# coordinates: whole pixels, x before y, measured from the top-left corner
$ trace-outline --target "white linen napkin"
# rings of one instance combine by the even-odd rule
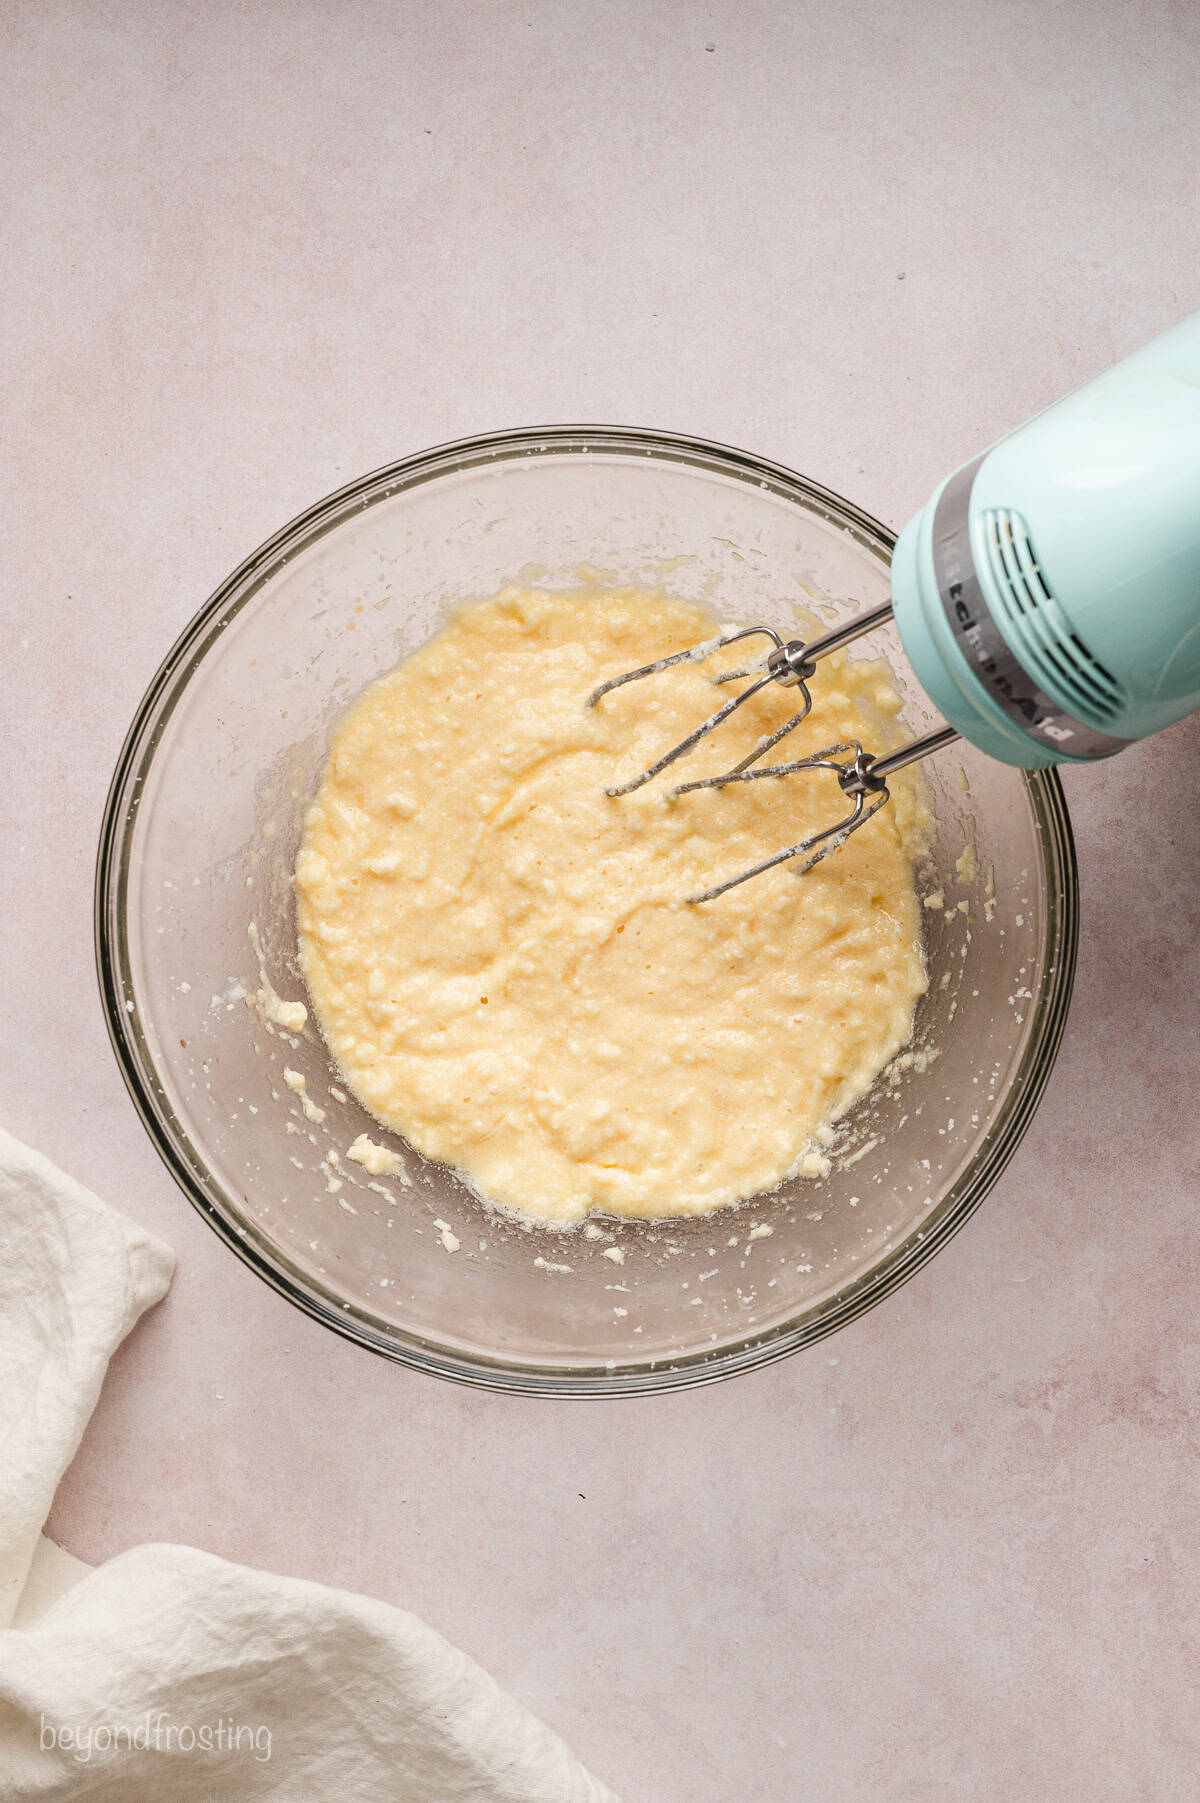
[[[137,1546],[93,1570],[40,1535],[57,1483],[79,1444],[112,1352],[143,1311],[166,1293],[174,1263],[170,1250],[0,1129],[0,1794],[10,1803],[85,1798],[99,1803],[444,1803],[617,1803],[612,1793],[587,1774],[562,1743],[474,1664],[418,1618],[372,1599],[236,1565],[188,1547]]]

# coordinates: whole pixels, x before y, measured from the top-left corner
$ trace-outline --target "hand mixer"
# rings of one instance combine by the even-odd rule
[[[1200,316],[1197,312],[1021,426],[949,476],[901,533],[892,559],[890,601],[814,639],[786,641],[766,626],[743,628],[604,682],[588,698],[592,707],[614,688],[758,636],[772,641],[764,659],[713,678],[719,684],[748,679],[748,685],[639,775],[606,791],[615,798],[641,787],[689,752],[770,682],[799,690],[799,710],[729,772],[672,787],[672,798],[696,789],[825,769],[834,773],[850,808],[840,820],[687,900],[703,903],[787,860],[802,859],[799,875],[838,847],[888,801],[888,776],[962,737],[1003,763],[1031,770],[1107,757],[1200,709]],[[894,618],[909,663],[946,724],[879,758],[856,743],[840,743],[791,762],[760,763],[812,709],[809,683],[820,660]]]

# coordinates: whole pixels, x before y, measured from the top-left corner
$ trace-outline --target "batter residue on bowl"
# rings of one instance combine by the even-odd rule
[[[906,772],[894,780],[892,802],[842,848],[800,879],[784,865],[712,902],[690,907],[683,899],[832,821],[846,805],[831,774],[800,776],[664,798],[680,767],[633,794],[610,799],[604,788],[637,773],[729,697],[710,681],[743,647],[617,690],[589,710],[587,696],[603,679],[713,636],[715,621],[699,607],[646,590],[553,592],[514,587],[463,609],[420,651],[365,692],[340,724],[296,862],[300,961],[320,1027],[345,1078],[367,1110],[429,1157],[458,1168],[484,1199],[543,1221],[570,1222],[594,1211],[654,1218],[699,1213],[769,1190],[795,1171],[823,1169],[813,1135],[863,1094],[909,1035],[914,1004],[926,986],[913,869],[929,821],[921,781]],[[840,655],[819,665],[812,716],[771,756],[794,758],[846,738],[880,749],[894,742],[899,701],[886,666]],[[771,684],[687,761],[688,776],[725,771],[794,710],[794,696]]]

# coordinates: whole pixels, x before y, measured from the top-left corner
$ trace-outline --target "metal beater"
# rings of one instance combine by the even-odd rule
[[[790,859],[803,858],[797,874],[803,874],[840,845],[889,800],[888,776],[961,736],[948,725],[877,759],[857,742],[837,742],[805,758],[758,768],[754,766],[808,716],[813,704],[808,684],[819,661],[891,619],[891,601],[810,642],[795,639],[785,642],[772,628],[761,626],[740,629],[606,681],[590,694],[587,705],[594,706],[611,690],[681,664],[702,661],[732,643],[764,635],[774,643],[765,660],[714,677],[716,685],[750,677],[754,680],[642,773],[623,784],[606,787],[607,795],[615,798],[637,790],[692,750],[754,695],[772,683],[798,689],[804,701],[798,711],[727,773],[676,785],[668,791],[668,800],[699,789],[824,769],[835,772],[842,792],[853,804],[844,818],[719,884],[686,898],[689,905],[708,901]]]

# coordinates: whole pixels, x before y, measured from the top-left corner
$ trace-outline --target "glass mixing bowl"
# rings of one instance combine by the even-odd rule
[[[1057,778],[1004,768],[962,744],[925,763],[938,824],[924,910],[930,979],[910,1050],[845,1122],[851,1147],[824,1180],[798,1179],[735,1210],[664,1224],[604,1222],[604,1239],[539,1230],[482,1208],[451,1170],[430,1164],[380,1129],[342,1088],[312,1022],[297,1039],[246,1005],[267,976],[279,994],[299,999],[291,873],[305,807],[315,789],[332,726],[358,691],[429,637],[449,606],[517,578],[574,587],[585,564],[606,580],[658,584],[732,618],[795,633],[799,613],[832,620],[886,599],[892,536],[857,509],[789,471],[727,448],[652,431],[566,427],[468,440],[404,460],[321,501],[248,558],[192,621],[149,686],[120,756],[104,817],[97,876],[97,951],[103,1002],[120,1067],[150,1135],[187,1196],[243,1260],[312,1316],[372,1349],[448,1379],[528,1394],[612,1394],[673,1389],[744,1371],[809,1343],[857,1316],[917,1270],[968,1217],[1012,1155],[1046,1081],[1064,1024],[1075,953],[1078,893],[1068,818]],[[381,1183],[343,1155],[361,1131],[401,1154],[402,1170]],[[889,657],[904,689],[906,670],[895,635],[883,631],[858,650]],[[918,731],[932,718],[920,690],[907,684],[904,717]],[[305,1077],[304,1098],[284,1079],[285,1069]],[[787,795],[780,792],[781,844],[786,842]]]

